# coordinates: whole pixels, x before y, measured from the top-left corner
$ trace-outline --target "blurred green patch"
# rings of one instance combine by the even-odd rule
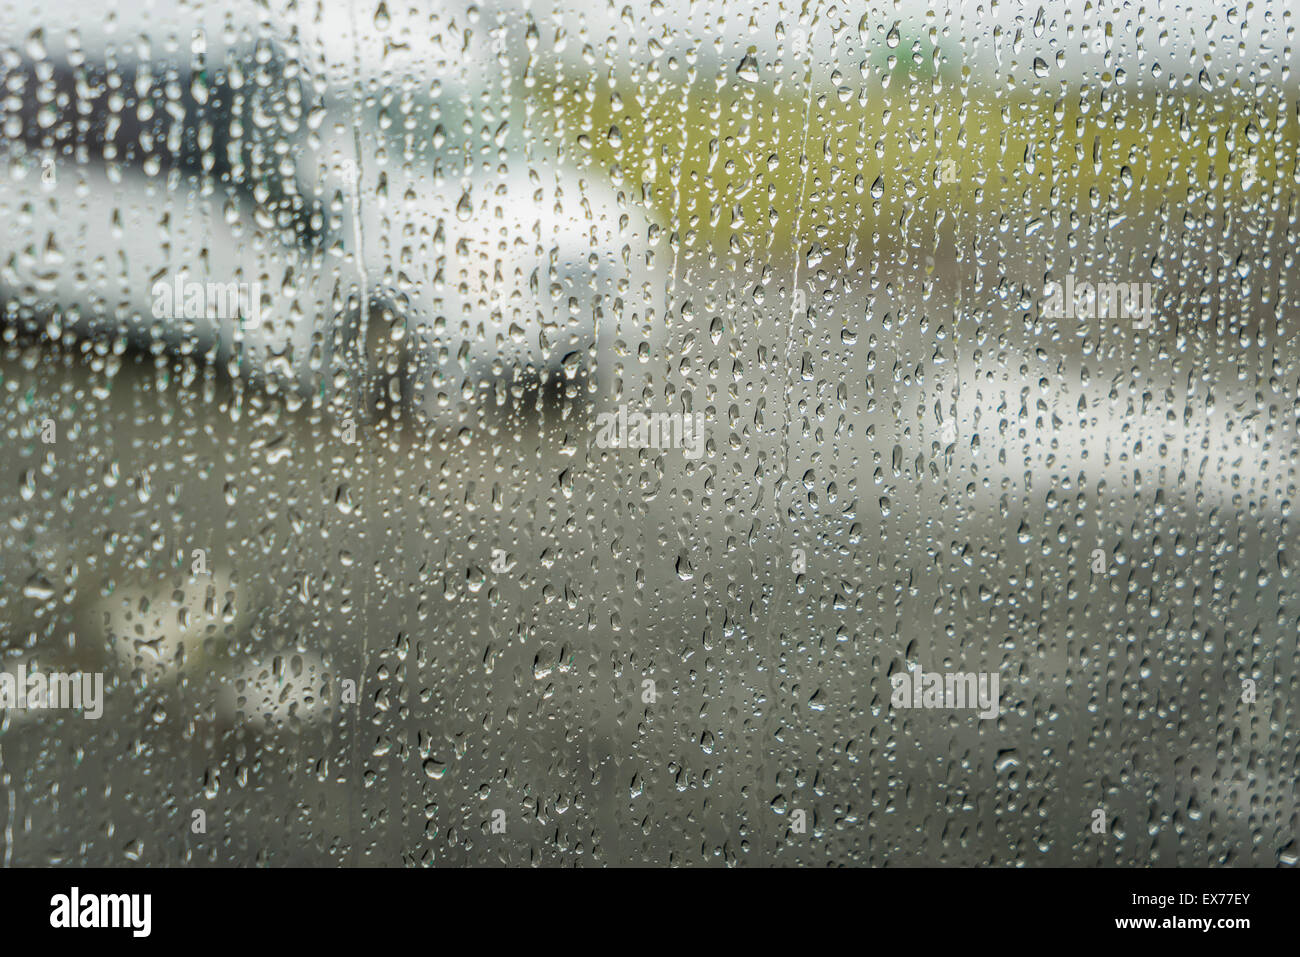
[[[1298,137],[1293,105],[1189,92],[1134,92],[1087,83],[1065,95],[994,91],[984,84],[971,84],[966,95],[937,72],[938,57],[906,41],[865,63],[862,76],[836,78],[832,87],[812,89],[796,75],[765,84],[736,74],[696,81],[691,87],[614,78],[538,78],[531,94],[553,121],[562,156],[639,195],[667,227],[674,247],[703,248],[718,254],[779,256],[797,243],[811,266],[823,249],[876,250],[935,243],[992,217],[997,228],[1034,233],[1099,221],[1106,225],[1164,210],[1164,221],[1189,208],[1288,209],[1297,181]]]

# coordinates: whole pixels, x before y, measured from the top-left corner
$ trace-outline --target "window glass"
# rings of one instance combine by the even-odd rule
[[[0,815],[3,864],[1295,865],[1297,812],[1296,395],[1298,122],[1294,11],[1285,4],[993,2],[317,2],[52,0],[0,6]]]

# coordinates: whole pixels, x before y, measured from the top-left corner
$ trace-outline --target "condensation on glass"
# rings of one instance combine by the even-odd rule
[[[1297,387],[1297,12],[1283,4],[868,3],[335,3],[57,1],[0,6],[0,845],[4,864],[1293,865],[1297,864]]]

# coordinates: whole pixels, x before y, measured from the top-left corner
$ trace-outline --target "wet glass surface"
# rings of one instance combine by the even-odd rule
[[[836,4],[308,3],[53,3],[0,6],[0,669],[0,841],[4,864],[1296,865],[1298,656],[1292,506],[1297,480],[1297,14],[1283,5]]]

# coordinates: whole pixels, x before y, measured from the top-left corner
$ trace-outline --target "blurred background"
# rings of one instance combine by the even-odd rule
[[[0,667],[104,673],[104,717],[10,709],[0,720],[0,857],[5,865],[694,865],[1295,866],[1299,623],[1291,513],[1297,478],[1297,122],[1295,10],[1226,3],[694,3],[170,2],[54,1],[0,4],[0,435]],[[999,674],[1001,716],[890,707],[890,676],[908,668]],[[619,409],[704,413],[708,453],[598,447],[595,417]],[[1155,321],[1049,317],[1043,287],[1063,278],[1152,284]],[[173,281],[258,284],[261,317],[158,312],[153,286]]]

